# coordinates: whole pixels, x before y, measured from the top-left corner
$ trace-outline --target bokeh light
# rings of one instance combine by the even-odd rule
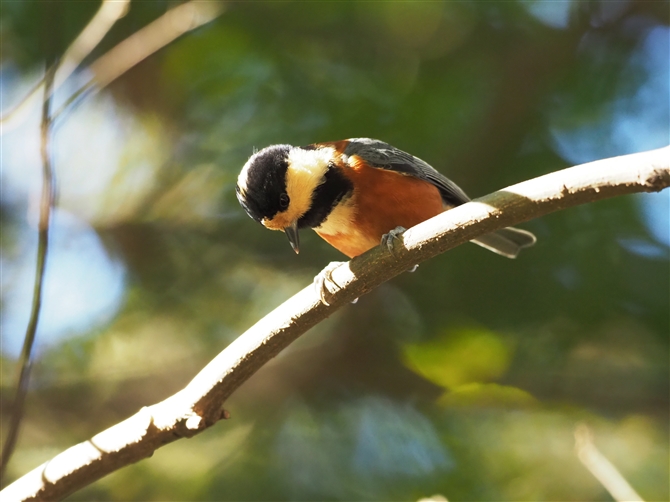
[[[275,143],[305,144],[354,137],[377,137],[424,159],[475,197],[573,164],[665,146],[670,142],[670,20],[663,2],[518,1],[514,2],[229,2],[220,16],[159,49],[101,90],[89,89],[59,115],[52,129],[52,152],[58,188],[45,281],[45,299],[37,336],[38,349],[18,448],[7,473],[12,480],[69,447],[183,388],[201,367],[255,322],[305,286],[328,262],[344,258],[312,232],[301,233],[301,254],[296,256],[281,233],[269,232],[245,215],[233,192],[238,172],[254,150]],[[425,263],[414,273],[399,276],[318,325],[250,378],[224,405],[232,417],[189,441],[178,441],[72,495],[69,500],[414,500],[438,494],[449,500],[609,500],[607,491],[575,453],[575,430],[587,426],[595,445],[645,500],[670,500],[669,486],[670,194],[666,192],[617,198],[548,215],[523,225],[538,236],[538,244],[510,261],[468,243]],[[39,98],[37,104],[1,130],[2,435],[4,439],[33,284],[38,203],[41,185]],[[3,4],[0,80],[3,115],[40,79],[49,49],[62,54],[100,7],[90,3],[13,2]],[[168,3],[130,1],[130,8],[54,95],[54,111],[95,74],[95,61],[111,48],[165,14]]]

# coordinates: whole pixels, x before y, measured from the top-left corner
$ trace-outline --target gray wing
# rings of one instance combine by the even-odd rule
[[[471,199],[454,183],[422,160],[379,140],[367,138],[354,138],[348,140],[349,144],[343,153],[348,156],[357,155],[374,167],[394,171],[426,181],[434,185],[439,191],[444,202],[453,206],[457,206],[467,202]]]

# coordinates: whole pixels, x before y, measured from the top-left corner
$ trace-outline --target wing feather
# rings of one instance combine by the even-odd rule
[[[348,144],[343,153],[348,156],[357,155],[373,167],[399,172],[406,175],[410,175],[433,184],[439,191],[444,202],[455,207],[471,200],[461,188],[436,170],[426,162],[410,154],[396,148],[382,141],[368,138],[354,138],[348,140]]]

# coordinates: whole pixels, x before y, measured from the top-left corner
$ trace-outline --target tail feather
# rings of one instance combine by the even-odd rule
[[[493,252],[509,258],[516,258],[521,249],[529,247],[535,244],[536,238],[532,233],[512,227],[508,227],[480,237],[471,241]]]

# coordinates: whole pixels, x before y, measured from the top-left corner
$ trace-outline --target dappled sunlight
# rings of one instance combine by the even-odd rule
[[[157,171],[167,159],[166,140],[158,120],[149,118],[142,119],[125,111],[107,94],[101,94],[77,107],[55,128],[53,144],[54,162],[57,167],[58,206],[95,226],[113,225],[137,216],[138,209],[154,186]],[[35,107],[31,116],[18,127],[2,136],[3,155],[2,162],[3,197],[8,196],[10,200],[31,199],[38,196],[41,187],[41,162],[39,152],[39,107]],[[60,93],[65,94],[72,91],[72,86],[65,85]],[[16,85],[25,88],[19,82],[10,82],[8,86]],[[56,93],[56,102],[61,94]]]
[[[57,210],[53,216],[49,260],[46,273],[41,322],[38,331],[38,346],[42,350],[54,346],[64,338],[83,334],[95,330],[109,322],[123,304],[126,276],[124,264],[105,249],[94,229],[85,222],[63,210]],[[2,351],[5,356],[17,357],[22,345],[32,299],[37,241],[35,226],[23,224],[18,229],[18,237],[13,251],[2,254],[2,291],[4,312],[2,318]]]
[[[56,130],[54,149],[55,163],[58,167],[59,205],[79,214],[96,226],[110,226],[137,218],[142,205],[155,186],[158,172],[168,160],[167,139],[157,118],[147,117],[141,118],[123,111],[108,94],[103,94],[77,108]]]
[[[658,193],[644,194],[640,194],[637,199],[638,204],[641,210],[642,217],[649,231],[657,242],[666,247],[666,258],[670,244],[670,192],[666,190]]]
[[[77,108],[54,132],[54,161],[57,166],[58,208],[53,219],[51,250],[47,262],[44,308],[38,334],[38,345],[52,344],[62,337],[85,333],[108,322],[122,305],[125,285],[125,266],[113,252],[105,248],[93,227],[116,224],[134,217],[154,184],[156,171],[165,158],[158,124],[141,123],[132,115],[122,112],[109,95],[102,95]],[[22,343],[31,302],[36,246],[36,227],[39,195],[41,188],[41,161],[39,155],[39,107],[35,107],[29,118],[2,136],[2,200],[16,204],[20,211],[14,215],[11,225],[20,236],[11,252],[3,254],[3,293],[9,313],[3,316],[3,352],[16,356]],[[27,80],[13,79],[4,85],[24,90]],[[61,92],[71,91],[71,86],[65,85]]]
[[[372,399],[363,403],[358,412],[358,431],[354,461],[354,465],[358,475],[363,478],[370,475],[376,475],[384,477],[405,476],[421,476],[449,470],[452,463],[445,448],[440,446],[440,442],[434,427],[430,421],[410,405],[396,405],[389,401]]]
[[[521,0],[521,5],[527,9],[530,14],[541,22],[553,28],[560,29],[565,29],[569,27],[570,18],[571,14],[574,14],[575,4],[572,0],[557,0],[553,1],[539,0]]]
[[[328,414],[307,408],[304,404],[296,403],[278,435],[276,448],[277,462],[299,493],[318,493],[344,499],[366,498],[375,493],[385,493],[391,498],[393,488],[401,479],[422,478],[443,474],[453,469],[453,461],[447,449],[440,442],[434,426],[430,420],[410,405],[377,398],[350,401]],[[341,459],[338,467],[332,461],[333,457]]]
[[[313,280],[327,264],[344,258],[312,232],[301,232],[301,255],[295,255],[280,232],[269,232],[245,215],[234,194],[238,173],[253,152],[273,143],[301,145],[354,137],[378,138],[422,158],[475,197],[585,161],[664,146],[670,139],[668,18],[657,2],[523,1],[513,2],[237,2],[186,2],[176,6],[180,19],[162,3],[129,1],[126,15],[87,40],[87,57],[68,60],[64,72],[71,73],[54,94],[52,146],[57,192],[34,366],[18,448],[8,468],[12,480],[64,450],[182,389],[221,350]],[[668,335],[670,215],[668,192],[620,197],[549,214],[522,225],[537,236],[537,244],[510,261],[470,244],[458,247],[364,295],[306,333],[244,382],[223,406],[231,417],[192,439],[178,441],[70,496],[74,500],[416,500],[438,493],[448,500],[599,500],[609,496],[575,452],[575,427],[587,424],[595,446],[645,500],[668,500]],[[47,46],[62,55],[101,6],[87,2],[61,2],[54,32],[41,21],[53,19],[48,2],[3,2],[0,80],[2,95],[1,175],[2,401],[12,403],[16,356],[25,331],[32,293],[41,184],[39,90],[10,124],[3,118],[42,78]],[[95,80],[105,88],[89,86],[71,103],[70,95]],[[2,406],[3,438],[10,406]]]
[[[549,119],[552,138],[556,152],[572,164],[578,164],[609,157],[664,147],[670,143],[670,124],[667,117],[670,112],[670,82],[668,78],[670,71],[670,27],[654,26],[646,29],[642,44],[631,55],[623,71],[644,79],[633,94],[626,93],[626,89],[617,89],[613,96],[597,114],[584,121],[574,111],[574,103],[566,102],[564,96],[558,96]],[[594,34],[583,38],[581,51],[585,60],[591,59],[606,70],[607,50],[603,40]]]

